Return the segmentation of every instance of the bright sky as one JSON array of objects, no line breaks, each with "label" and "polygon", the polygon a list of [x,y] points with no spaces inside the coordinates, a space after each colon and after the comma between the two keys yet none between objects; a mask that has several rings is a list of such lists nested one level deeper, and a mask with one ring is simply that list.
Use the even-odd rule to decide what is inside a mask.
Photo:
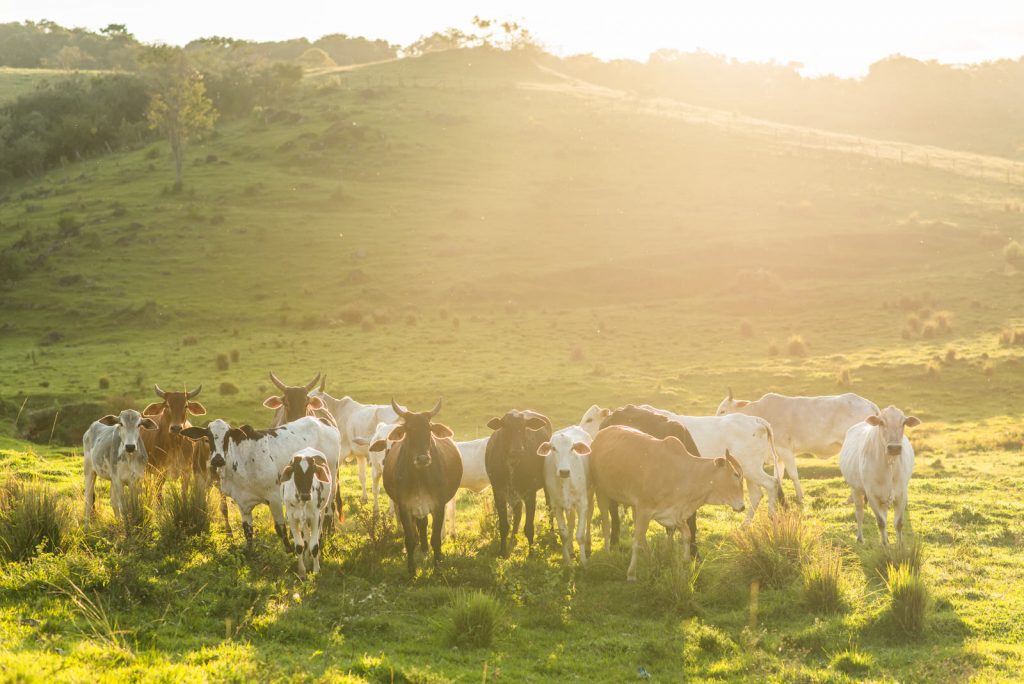
[{"label": "bright sky", "polygon": [[956,63],[1024,56],[1024,0],[701,0],[586,0],[408,0],[399,3],[392,0],[293,0],[273,2],[219,0],[0,0],[0,21],[49,19],[64,25],[98,28],[110,23],[123,23],[142,40],[181,44],[199,36],[218,35],[260,40],[318,36],[338,32],[408,44],[422,35],[451,26],[467,27],[473,14],[520,21],[557,55],[589,52],[604,59],[621,57],[644,59],[656,48],[672,48],[687,51],[699,48],[745,60],[797,61],[803,63],[807,74],[863,75],[869,64],[892,53]]}]

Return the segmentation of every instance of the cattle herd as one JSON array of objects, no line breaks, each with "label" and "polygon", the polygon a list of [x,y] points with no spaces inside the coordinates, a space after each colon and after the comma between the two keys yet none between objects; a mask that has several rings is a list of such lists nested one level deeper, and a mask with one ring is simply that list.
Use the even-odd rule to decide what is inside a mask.
[{"label": "cattle herd", "polygon": [[[731,389],[713,416],[686,416],[644,405],[613,409],[591,406],[578,424],[554,431],[549,418],[533,410],[511,410],[488,421],[489,437],[455,442],[453,430],[435,420],[443,406],[440,398],[430,411],[414,412],[392,400],[390,405],[369,405],[328,395],[320,373],[305,385],[288,386],[271,372],[269,377],[280,392],[262,403],[275,412],[271,427],[261,430],[216,419],[202,427],[190,425],[188,417],[207,414],[196,398],[203,388],[171,393],[154,386],[159,402],[99,419],[83,435],[86,525],[93,509],[97,476],[111,481],[111,505],[116,517],[123,515],[124,487],[136,489],[148,471],[161,483],[168,477],[199,478],[220,488],[220,507],[229,536],[228,497],[238,506],[246,541],[253,542],[253,507],[266,503],[285,549],[297,555],[299,576],[305,578],[309,562],[319,572],[320,535],[343,513],[338,471],[347,458],[357,460],[362,502],[367,502],[367,462],[370,466],[374,515],[379,514],[380,480],[404,534],[408,571],[415,574],[415,547],[430,545],[435,565],[440,562],[445,520],[454,535],[456,494],[460,488],[478,492],[491,487],[498,522],[500,553],[507,556],[522,525],[528,544],[533,542],[537,494],[541,489],[561,537],[564,563],[573,563],[575,537],[580,565],[587,564],[595,499],[607,548],[618,544],[621,505],[634,510],[633,552],[626,579],[635,580],[639,553],[652,520],[662,525],[671,537],[678,529],[686,559],[696,546],[696,511],[705,504],[727,505],[751,519],[764,494],[771,512],[786,501],[781,482],[789,474],[799,503],[803,497],[794,455],[807,452],[824,458],[836,454],[854,504],[858,541],[863,541],[862,524],[865,500],[877,518],[883,544],[888,544],[887,512],[893,508],[897,540],[901,537],[914,451],[903,430],[921,423],[893,406],[884,409],[854,394],[805,398],[768,394],[755,401],[734,400]],[[749,508],[744,500],[744,480],[749,494]]]}]

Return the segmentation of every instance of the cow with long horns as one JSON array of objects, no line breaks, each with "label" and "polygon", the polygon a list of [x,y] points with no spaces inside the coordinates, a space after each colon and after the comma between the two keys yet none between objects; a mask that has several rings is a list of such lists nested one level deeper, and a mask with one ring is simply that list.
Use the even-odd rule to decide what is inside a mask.
[{"label": "cow with long horns", "polygon": [[195,399],[202,391],[202,383],[192,390],[178,391],[166,391],[154,383],[154,391],[161,401],[152,403],[145,407],[141,415],[152,418],[157,425],[157,430],[142,432],[142,440],[149,456],[148,465],[161,485],[166,478],[181,478],[183,482],[195,474],[205,474],[208,457],[204,444],[196,444],[181,435],[182,430],[191,426],[188,417],[206,415],[206,408]]},{"label": "cow with long horns", "polygon": [[322,400],[318,397],[309,394],[320,381],[323,390],[325,379],[321,383],[321,372],[317,373],[311,381],[305,385],[291,386],[285,384],[270,370],[269,375],[270,380],[280,391],[281,395],[273,395],[264,400],[263,406],[275,410],[273,421],[271,427],[277,427],[293,421],[307,415],[325,419],[335,424],[333,416],[325,409]]},{"label": "cow with long horns", "polygon": [[435,567],[441,562],[441,540],[447,503],[455,496],[462,478],[462,464],[450,427],[431,421],[441,409],[442,402],[439,398],[436,405],[428,412],[412,412],[392,400],[392,407],[399,418],[399,423],[390,433],[387,440],[379,440],[370,445],[372,451],[388,450],[384,463],[383,481],[386,492],[395,503],[404,534],[408,569],[411,576],[415,574],[416,566],[414,553],[418,542],[426,549],[427,543],[427,516],[432,516],[430,541]]}]

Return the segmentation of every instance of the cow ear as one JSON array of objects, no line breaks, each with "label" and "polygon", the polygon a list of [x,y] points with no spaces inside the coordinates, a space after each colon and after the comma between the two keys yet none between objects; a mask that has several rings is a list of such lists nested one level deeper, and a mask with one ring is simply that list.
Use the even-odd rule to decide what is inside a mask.
[{"label": "cow ear", "polygon": [[406,433],[406,429],[405,425],[398,425],[392,429],[387,438],[388,441],[399,441],[405,438]]},{"label": "cow ear", "polygon": [[238,442],[244,440],[247,436],[245,432],[242,428],[233,427],[228,430],[227,435],[228,437],[237,443]]},{"label": "cow ear", "polygon": [[739,408],[741,408],[747,406],[750,402],[747,400],[736,400],[734,403],[734,407]]},{"label": "cow ear", "polygon": [[573,446],[573,451],[579,455],[588,455],[592,452],[590,446],[585,443],[581,442],[576,442]]},{"label": "cow ear", "polygon": [[277,409],[283,407],[283,399],[279,396],[270,396],[263,402],[263,406],[270,409]]},{"label": "cow ear", "polygon": [[239,429],[247,438],[252,439],[257,439],[259,436],[255,429],[251,425],[243,424]]},{"label": "cow ear", "polygon": [[120,423],[119,417],[114,415],[107,415],[96,421],[104,425],[109,426],[119,425]]},{"label": "cow ear", "polygon": [[870,425],[874,426],[878,426],[882,424],[882,421],[879,415],[871,415],[864,420]]},{"label": "cow ear", "polygon": [[154,430],[158,428],[157,423],[150,418],[146,417],[140,421],[139,426],[144,429],[150,430]]},{"label": "cow ear", "polygon": [[727,463],[727,459],[724,457],[718,457],[714,459],[715,466],[720,468],[725,467]]},{"label": "cow ear", "polygon": [[537,417],[531,417],[525,421],[525,424],[528,429],[535,430],[539,430],[547,426],[547,422],[542,419]]},{"label": "cow ear", "polygon": [[293,466],[291,462],[279,473],[277,480],[278,484],[283,483],[291,479],[293,472]]},{"label": "cow ear", "polygon": [[537,452],[536,452],[538,456],[544,457],[548,456],[551,452],[553,448],[550,442],[546,441],[538,446]]},{"label": "cow ear", "polygon": [[602,408],[599,414],[603,417],[607,417],[611,415],[613,411],[609,408]]},{"label": "cow ear", "polygon": [[375,440],[369,447],[369,452],[377,452],[384,451],[387,447],[387,440]]},{"label": "cow ear", "polygon": [[913,428],[918,426],[922,423],[917,417],[913,416],[909,416],[905,418],[904,424],[906,427]]},{"label": "cow ear", "polygon": [[488,428],[495,431],[502,427],[502,419],[496,417],[489,420],[487,424]]},{"label": "cow ear", "polygon": [[317,464],[315,472],[315,477],[322,482],[326,483],[330,483],[331,480],[329,471],[326,466],[321,464]]},{"label": "cow ear", "polygon": [[319,397],[308,397],[308,405],[310,409],[317,410],[324,408],[324,404]]},{"label": "cow ear", "polygon": [[439,439],[450,438],[454,436],[454,432],[446,425],[438,423],[433,423],[431,426],[431,432],[433,436]]},{"label": "cow ear", "polygon": [[158,403],[152,403],[146,406],[142,413],[143,416],[155,416],[159,415],[163,412],[165,405],[163,401]]},{"label": "cow ear", "polygon": [[187,403],[187,409],[190,414],[198,416],[200,415],[204,415],[208,412],[203,405],[198,402],[193,402],[191,401]]},{"label": "cow ear", "polygon": [[207,429],[195,426],[190,426],[190,427],[183,429],[180,434],[192,440],[197,440],[205,438],[207,434]]}]

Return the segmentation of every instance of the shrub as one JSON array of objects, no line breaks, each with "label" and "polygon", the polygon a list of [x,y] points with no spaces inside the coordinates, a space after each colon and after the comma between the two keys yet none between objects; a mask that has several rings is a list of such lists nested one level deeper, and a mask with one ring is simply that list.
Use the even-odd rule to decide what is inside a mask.
[{"label": "shrub", "polygon": [[936,325],[931,322],[927,322],[923,327],[921,331],[921,337],[924,339],[932,339],[938,334],[938,329]]},{"label": "shrub", "polygon": [[358,324],[363,320],[366,314],[362,308],[352,305],[348,305],[339,311],[339,317],[345,324]]},{"label": "shrub", "polygon": [[240,353],[238,349],[234,349],[230,351],[230,359],[231,363],[236,364],[240,361]]},{"label": "shrub", "polygon": [[502,616],[501,604],[493,597],[480,591],[459,591],[454,594],[445,629],[446,642],[451,646],[463,648],[482,648],[491,646]]},{"label": "shrub", "polygon": [[836,612],[840,610],[843,602],[842,581],[842,558],[840,550],[828,543],[816,550],[802,567],[804,601],[809,610],[820,613]]},{"label": "shrub", "polygon": [[225,382],[221,382],[218,388],[219,394],[225,396],[231,395],[235,395],[239,393],[239,388],[234,384],[230,382],[226,381]]},{"label": "shrub", "polygon": [[936,327],[938,333],[943,335],[951,333],[953,328],[952,321],[953,316],[950,312],[946,311],[935,312],[932,318],[932,320]]},{"label": "shrub", "polygon": [[779,353],[779,348],[777,344],[773,342],[769,346],[767,352],[770,356],[777,356]]},{"label": "shrub", "polygon": [[776,516],[757,516],[749,525],[735,529],[730,536],[735,552],[735,561],[746,577],[751,580],[758,580],[766,587],[781,587],[797,577],[803,560],[807,555],[817,532],[805,524],[799,512],[791,509],[777,510]]},{"label": "shrub", "polygon": [[121,505],[122,521],[128,534],[143,533],[149,526],[151,519],[151,510],[149,506],[147,491],[141,486],[136,488],[126,487],[121,498]]},{"label": "shrub", "polygon": [[459,317],[454,317],[451,322],[452,328],[454,330],[459,330],[461,326],[461,323]]},{"label": "shrub", "polygon": [[951,345],[946,347],[945,354],[945,363],[952,363],[956,361],[958,357],[958,353],[955,347]]},{"label": "shrub", "polygon": [[568,359],[572,362],[580,362],[584,360],[585,356],[582,347],[576,345],[571,351]]},{"label": "shrub", "polygon": [[898,627],[906,634],[916,636],[923,632],[928,601],[928,594],[927,589],[918,571],[906,563],[895,566],[890,566],[887,573],[888,577],[886,582],[892,601],[891,607],[892,615]]},{"label": "shrub", "polygon": [[1023,246],[1015,240],[1011,240],[1003,249],[1003,255],[1006,262],[1010,264],[1015,265],[1023,261],[1024,261],[1024,246]]},{"label": "shrub", "polygon": [[754,332],[752,324],[748,321],[742,321],[740,325],[740,333],[742,337],[747,338],[752,337]]},{"label": "shrub", "polygon": [[906,328],[913,333],[918,334],[921,332],[922,326],[921,318],[915,313],[910,313],[906,319]]},{"label": "shrub", "polygon": [[414,326],[418,324],[418,317],[413,313],[408,313],[405,318],[405,324],[408,326]]},{"label": "shrub", "polygon": [[659,536],[649,543],[646,566],[648,574],[641,586],[645,610],[684,614],[692,610],[696,586],[703,564],[694,559],[688,561],[684,560],[678,544],[674,543],[664,536]]},{"label": "shrub", "polygon": [[69,543],[69,534],[71,517],[65,503],[53,489],[36,485],[8,482],[0,493],[0,551],[8,560],[19,561],[34,557],[38,551],[54,553],[65,551]]},{"label": "shrub", "polygon": [[100,377],[98,383],[98,388],[101,390],[105,390],[109,389],[110,385],[110,380],[106,377]]},{"label": "shrub", "polygon": [[888,579],[888,573],[891,568],[906,565],[915,573],[919,573],[924,560],[924,551],[923,546],[918,540],[914,539],[900,544],[881,546],[874,552],[870,560],[876,573],[885,581]]},{"label": "shrub", "polygon": [[833,669],[855,678],[861,678],[869,672],[874,661],[870,654],[861,652],[858,647],[854,645],[841,652],[834,654],[830,660],[829,667]]},{"label": "shrub", "polygon": [[801,335],[795,335],[790,337],[787,343],[787,355],[794,357],[803,357],[807,355],[808,351],[808,346]]},{"label": "shrub", "polygon": [[199,343],[197,337],[193,336],[185,336],[182,340],[182,346],[195,346]]},{"label": "shrub", "polygon": [[1001,346],[1019,346],[1024,345],[1024,329],[1004,328],[1001,332],[999,338],[999,342]]},{"label": "shrub", "polygon": [[941,365],[937,362],[933,360],[926,364],[925,373],[928,378],[933,380],[937,380],[941,378],[942,372]]},{"label": "shrub", "polygon": [[200,477],[191,477],[187,481],[183,481],[181,487],[171,486],[169,492],[164,496],[160,514],[160,531],[162,539],[170,541],[180,541],[191,537],[205,535],[210,529],[210,516],[207,487]]},{"label": "shrub", "polygon": [[227,354],[220,353],[216,355],[215,364],[218,371],[225,371],[229,370],[230,364],[229,358]]}]

